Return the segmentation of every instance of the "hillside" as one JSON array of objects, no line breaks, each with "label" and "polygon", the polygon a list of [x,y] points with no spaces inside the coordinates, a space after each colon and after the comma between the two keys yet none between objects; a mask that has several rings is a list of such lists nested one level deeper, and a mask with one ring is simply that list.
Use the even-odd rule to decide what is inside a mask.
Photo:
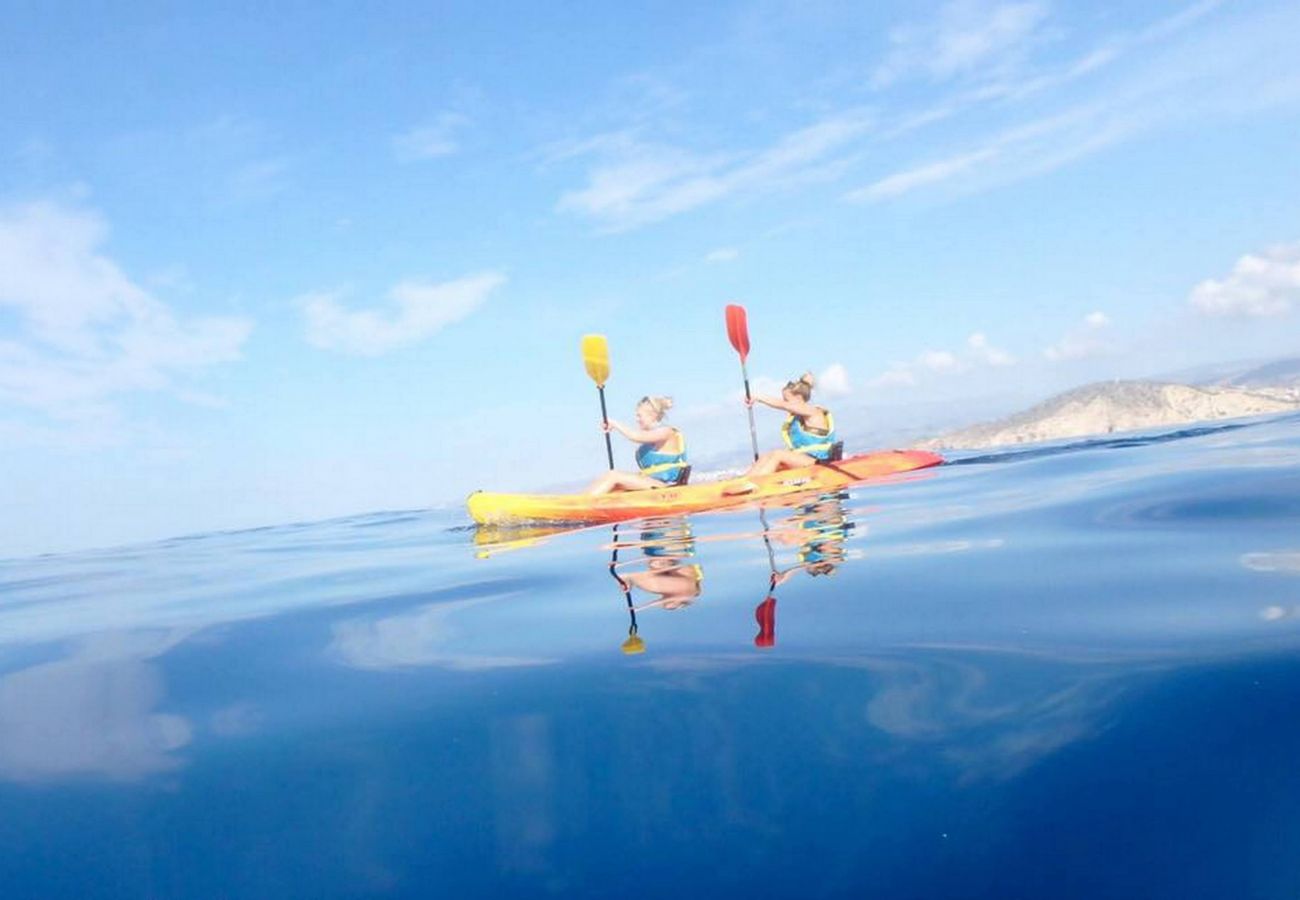
[{"label": "hillside", "polygon": [[1072,438],[1205,421],[1282,412],[1300,408],[1300,391],[1283,387],[1254,390],[1222,386],[1198,386],[1150,381],[1114,381],[1087,385],[1055,396],[1027,410],[1002,419],[964,428],[924,442],[917,446],[936,449],[979,448]]}]

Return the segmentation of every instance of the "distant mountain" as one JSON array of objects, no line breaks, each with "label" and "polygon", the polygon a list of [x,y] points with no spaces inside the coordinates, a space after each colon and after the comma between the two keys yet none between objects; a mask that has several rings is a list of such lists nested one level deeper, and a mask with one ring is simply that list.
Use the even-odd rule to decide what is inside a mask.
[{"label": "distant mountain", "polygon": [[[965,428],[919,444],[931,448],[978,448],[1089,436],[1201,421],[1283,412],[1300,408],[1300,386],[1294,389],[1270,383],[1268,387],[1254,390],[1225,386],[1205,386],[1147,381],[1114,381],[1087,385],[1056,396],[1026,410],[1006,418]],[[1275,362],[1240,374],[1235,377],[1285,377],[1290,370]]]},{"label": "distant mountain", "polygon": [[1229,386],[1249,389],[1300,388],[1300,358],[1273,361],[1231,374],[1208,383],[1223,386]]},{"label": "distant mountain", "polygon": [[1254,360],[1209,364],[1159,375],[1149,380],[1205,386],[1239,387],[1248,389],[1281,387],[1286,388],[1300,387],[1300,357],[1268,360]]}]

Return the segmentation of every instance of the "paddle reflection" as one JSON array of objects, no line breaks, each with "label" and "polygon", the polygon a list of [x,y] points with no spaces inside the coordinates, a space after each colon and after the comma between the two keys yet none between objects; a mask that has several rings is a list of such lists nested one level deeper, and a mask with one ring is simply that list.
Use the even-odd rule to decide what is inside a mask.
[{"label": "paddle reflection", "polygon": [[[845,544],[854,525],[844,505],[849,495],[843,490],[819,496],[796,507],[787,518],[770,527],[765,514],[760,514],[764,525],[764,539],[768,546],[771,573],[768,594],[755,609],[755,618],[760,630],[754,639],[755,647],[772,649],[776,642],[777,589],[800,572],[816,577],[832,574],[850,557]],[[782,568],[778,566],[772,547],[773,540],[780,545],[797,548],[795,564]]]},{"label": "paddle reflection", "polygon": [[[629,635],[622,645],[623,653],[634,654],[645,652],[645,640],[640,636],[637,613],[648,609],[681,610],[692,605],[703,592],[703,568],[697,558],[698,545],[705,542],[734,542],[762,539],[768,554],[769,573],[766,597],[754,609],[759,631],[753,641],[756,647],[770,648],[776,645],[777,590],[801,572],[815,578],[832,574],[852,556],[845,545],[855,525],[844,503],[849,493],[837,491],[805,499],[801,504],[756,510],[761,529],[755,532],[695,537],[690,520],[684,517],[662,517],[613,526],[609,572],[622,588],[629,617]],[[793,560],[782,566],[780,556],[793,550]],[[637,594],[650,598],[639,602]]]},{"label": "paddle reflection", "polygon": [[[693,603],[702,593],[703,567],[694,560],[696,553],[696,543],[689,521],[682,517],[643,519],[632,534],[626,537],[620,536],[620,525],[613,526],[614,539],[611,546],[610,573],[622,588],[630,620],[628,636],[621,646],[623,653],[632,654],[645,652],[645,642],[638,634],[637,611],[655,607],[670,610],[682,609]],[[634,594],[638,590],[653,597],[649,602],[636,603]],[[619,553],[627,550],[634,556],[620,560]]]},{"label": "paddle reflection", "polygon": [[[703,594],[704,571],[699,548],[709,544],[743,544],[760,540],[766,551],[768,565],[766,593],[754,611],[759,630],[752,643],[759,648],[775,647],[777,592],[802,573],[814,578],[833,575],[855,554],[846,545],[857,527],[845,502],[851,497],[846,489],[783,499],[749,507],[758,529],[736,533],[697,533],[697,527],[717,520],[705,516],[697,521],[684,515],[657,517],[612,524],[607,571],[620,588],[629,618],[628,636],[620,645],[624,654],[643,654],[647,646],[639,631],[638,613],[656,609],[678,611],[692,606]],[[494,528],[481,525],[475,533],[476,555],[483,559],[510,550],[537,547],[556,535],[588,530],[581,527]]]}]

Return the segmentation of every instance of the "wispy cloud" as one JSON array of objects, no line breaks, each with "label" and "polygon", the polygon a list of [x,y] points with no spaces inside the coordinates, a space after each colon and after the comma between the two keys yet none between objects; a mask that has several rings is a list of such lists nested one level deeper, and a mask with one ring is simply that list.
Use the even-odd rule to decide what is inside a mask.
[{"label": "wispy cloud", "polygon": [[836,362],[827,367],[816,379],[816,389],[829,397],[848,396],[852,391],[852,387],[846,367],[842,363]]},{"label": "wispy cloud", "polygon": [[1106,355],[1114,351],[1114,345],[1108,334],[1111,324],[1110,318],[1103,312],[1095,311],[1086,315],[1080,324],[1068,332],[1058,341],[1044,350],[1044,357],[1053,362],[1069,362]]},{"label": "wispy cloud", "polygon": [[[1104,67],[1113,69],[1115,61],[1127,52],[1129,65],[1071,103],[964,143],[949,154],[905,166],[845,195],[851,201],[881,201],[922,189],[944,186],[956,192],[985,189],[1049,172],[1127,140],[1190,121],[1225,120],[1269,109],[1300,106],[1300,59],[1291,50],[1291,36],[1300,25],[1300,11],[1283,7],[1240,15],[1213,29],[1189,30],[1220,4],[1204,1],[1132,34],[1116,36],[1059,70],[986,85],[987,99],[1003,99],[1037,93],[1084,77]],[[943,108],[941,120],[977,95],[968,94],[964,100]]]},{"label": "wispy cloud", "polygon": [[845,161],[843,152],[868,130],[871,118],[862,110],[849,110],[788,133],[760,151],[702,154],[672,145],[643,141],[634,130],[605,134],[556,149],[550,159],[595,158],[584,187],[563,194],[557,209],[587,217],[610,231],[622,231],[649,224],[738,194],[786,189],[814,180],[838,176]]},{"label": "wispy cloud", "polygon": [[1016,361],[1012,355],[992,345],[983,332],[975,332],[968,337],[964,348],[960,351],[933,349],[924,351],[910,361],[891,363],[885,371],[868,382],[871,387],[908,387],[917,385],[923,377],[956,375],[982,368],[1001,368],[1013,365]]},{"label": "wispy cloud", "polygon": [[998,152],[995,147],[987,147],[975,151],[922,165],[887,176],[865,187],[850,192],[844,197],[851,202],[867,200],[880,200],[900,195],[921,187],[942,182],[971,169],[978,164],[993,158]]},{"label": "wispy cloud", "polygon": [[1195,286],[1189,297],[1189,303],[1197,311],[1205,315],[1244,318],[1269,318],[1288,314],[1294,306],[1300,305],[1300,242],[1272,246],[1257,254],[1248,254],[1239,258],[1230,274],[1221,280],[1208,279]]},{"label": "wispy cloud", "polygon": [[1005,351],[991,345],[984,334],[978,332],[969,336],[967,343],[969,351],[976,360],[984,364],[995,367],[1003,367],[1013,365],[1015,361],[1014,357]]},{"label": "wispy cloud", "polygon": [[374,356],[430,338],[449,325],[467,318],[484,304],[492,292],[506,282],[505,276],[496,272],[485,272],[442,283],[403,281],[389,291],[390,308],[349,310],[340,303],[342,292],[319,292],[297,298],[305,319],[307,340],[318,348],[357,355]]},{"label": "wispy cloud", "polygon": [[224,187],[226,201],[238,203],[250,203],[270,198],[279,193],[285,188],[288,170],[288,162],[283,158],[267,158],[257,160],[238,166],[227,176]]},{"label": "wispy cloud", "polygon": [[[925,157],[895,160],[844,193],[849,201],[881,202],[923,191],[963,194],[1045,174],[1124,142],[1191,121],[1229,118],[1300,102],[1300,65],[1288,46],[1300,16],[1285,4],[1262,8],[1235,8],[1204,27],[1223,0],[1199,0],[1162,19],[1090,39],[1085,46],[1069,47],[1071,24],[1040,0],[958,0],[944,4],[932,20],[895,27],[884,60],[872,70],[834,73],[813,89],[818,117],[811,125],[744,146],[707,144],[711,120],[691,121],[695,99],[673,90],[622,92],[611,116],[618,126],[546,148],[547,163],[580,162],[582,182],[561,192],[556,209],[594,222],[604,231],[627,231],[734,198],[822,182],[835,184],[873,158],[889,159],[894,142],[925,127],[934,134]],[[877,88],[870,109],[861,103],[863,80]],[[770,110],[755,110],[754,121],[774,122]],[[760,53],[774,52],[770,34],[764,32]],[[849,15],[843,25],[851,31],[861,17]],[[663,87],[667,79],[647,76],[648,83]],[[974,119],[973,109],[991,113]]]},{"label": "wispy cloud", "polygon": [[443,112],[431,122],[411,129],[392,138],[393,151],[399,161],[412,162],[432,159],[452,155],[460,150],[458,135],[469,123],[468,117],[458,112]]},{"label": "wispy cloud", "polygon": [[731,247],[722,247],[710,251],[704,258],[705,262],[713,264],[719,264],[733,262],[740,258],[740,252],[737,248]]},{"label": "wispy cloud", "polygon": [[924,76],[934,81],[941,81],[988,67],[1004,67],[1018,58],[1025,43],[1031,39],[1048,14],[1046,5],[1038,2],[990,3],[977,0],[955,0],[944,5],[934,17],[922,23],[904,25],[892,29],[889,36],[891,49],[886,59],[872,75],[872,85],[881,88],[910,77]]},{"label": "wispy cloud", "polygon": [[184,379],[212,365],[236,360],[253,326],[249,319],[233,317],[182,318],[130,278],[102,249],[108,234],[107,222],[94,210],[47,201],[0,208],[0,306],[15,313],[18,326],[13,337],[0,341],[0,403],[15,404],[61,419],[112,417],[110,398],[136,390],[168,390],[184,400]]},{"label": "wispy cloud", "polygon": [[224,114],[179,129],[159,128],[122,133],[106,143],[104,150],[119,172],[128,173],[152,192],[164,193],[172,201],[185,204],[199,202],[222,210],[261,203],[283,192],[291,184],[292,158],[275,132],[254,118],[237,114]]}]

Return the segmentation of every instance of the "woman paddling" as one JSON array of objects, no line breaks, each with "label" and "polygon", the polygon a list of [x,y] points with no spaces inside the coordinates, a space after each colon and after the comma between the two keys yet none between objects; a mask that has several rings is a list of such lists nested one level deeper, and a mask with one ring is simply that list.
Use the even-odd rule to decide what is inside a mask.
[{"label": "woman paddling", "polygon": [[[751,407],[755,402],[787,412],[788,416],[781,429],[787,448],[769,451],[759,456],[743,477],[748,478],[769,474],[785,469],[805,468],[829,459],[837,438],[831,413],[826,408],[811,404],[814,379],[811,373],[806,373],[798,379],[787,382],[779,399],[757,395],[745,401]],[[756,488],[752,483],[744,482],[724,493],[745,493]]]},{"label": "woman paddling", "polygon": [[687,465],[684,438],[679,430],[663,423],[663,418],[672,405],[670,397],[646,396],[638,403],[635,413],[638,428],[631,428],[612,420],[606,425],[602,422],[602,431],[616,431],[637,444],[636,459],[639,469],[637,473],[611,471],[597,478],[586,491],[590,495],[599,495],[615,491],[660,488],[677,483]]}]

